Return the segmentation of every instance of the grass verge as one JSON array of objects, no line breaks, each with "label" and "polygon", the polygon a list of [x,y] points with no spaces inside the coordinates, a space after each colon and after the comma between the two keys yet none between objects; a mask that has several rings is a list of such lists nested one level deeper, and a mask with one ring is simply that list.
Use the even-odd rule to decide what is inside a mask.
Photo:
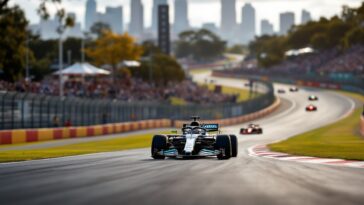
[{"label": "grass verge", "polygon": [[[238,95],[237,103],[238,102],[242,102],[250,99],[250,93],[248,89],[244,89],[233,87],[226,86],[222,86],[222,88],[221,92],[224,94],[229,94]],[[203,84],[203,86],[207,86],[208,89],[214,92],[216,84]]]},{"label": "grass verge", "polygon": [[[281,142],[268,145],[269,148],[273,151],[288,153],[295,155],[310,156],[328,158],[336,158],[352,160],[364,160],[364,139],[360,137],[358,132],[359,122],[359,117],[362,111],[361,109],[356,109],[350,116],[333,124],[293,137]],[[364,102],[364,98],[363,96],[351,93],[350,96],[358,99]]]},{"label": "grass verge", "polygon": [[115,139],[99,141],[82,143],[75,144],[56,147],[43,149],[39,149],[20,151],[0,151],[0,163],[7,162],[23,161],[41,159],[61,157],[87,154],[96,153],[118,151],[133,149],[144,148],[149,147],[151,143],[152,138],[152,134],[146,134],[142,135],[135,135],[133,136]]}]

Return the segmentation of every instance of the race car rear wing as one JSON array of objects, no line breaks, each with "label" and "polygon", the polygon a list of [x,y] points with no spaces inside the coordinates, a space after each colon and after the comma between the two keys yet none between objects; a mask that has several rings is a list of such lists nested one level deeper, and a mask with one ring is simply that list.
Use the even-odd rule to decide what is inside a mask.
[{"label": "race car rear wing", "polygon": [[[205,129],[206,129],[207,132],[215,132],[219,131],[219,124],[203,124],[201,127]],[[183,128],[189,126],[189,124],[183,124]]]},{"label": "race car rear wing", "polygon": [[205,128],[208,132],[214,132],[219,131],[219,124],[205,124],[201,127]]}]

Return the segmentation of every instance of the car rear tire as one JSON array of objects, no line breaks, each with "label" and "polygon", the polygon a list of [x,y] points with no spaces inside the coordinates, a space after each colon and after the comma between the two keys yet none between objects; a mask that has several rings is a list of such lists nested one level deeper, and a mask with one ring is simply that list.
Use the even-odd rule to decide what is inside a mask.
[{"label": "car rear tire", "polygon": [[167,137],[162,135],[155,135],[153,138],[152,142],[151,151],[152,158],[157,159],[165,159],[165,156],[159,154],[157,153],[163,150],[167,149]]},{"label": "car rear tire", "polygon": [[237,157],[238,153],[238,143],[237,136],[235,135],[230,135],[231,145],[231,157]]},{"label": "car rear tire", "polygon": [[223,151],[225,153],[221,153],[217,155],[217,158],[220,160],[229,159],[231,156],[231,141],[229,136],[227,135],[218,135],[216,138],[216,149],[219,150]]}]

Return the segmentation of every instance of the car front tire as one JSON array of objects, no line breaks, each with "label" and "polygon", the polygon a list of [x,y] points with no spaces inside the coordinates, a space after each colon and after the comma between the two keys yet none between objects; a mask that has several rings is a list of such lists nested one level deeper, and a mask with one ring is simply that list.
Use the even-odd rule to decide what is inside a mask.
[{"label": "car front tire", "polygon": [[219,150],[224,151],[224,153],[221,153],[217,155],[217,158],[220,160],[228,159],[231,158],[231,141],[229,136],[227,135],[218,135],[216,138],[216,149]]},{"label": "car front tire", "polygon": [[159,154],[157,153],[163,150],[167,149],[167,137],[162,135],[155,135],[153,138],[152,142],[151,151],[152,158],[157,159],[165,159],[165,156]]},{"label": "car front tire", "polygon": [[237,157],[238,153],[238,143],[237,136],[235,135],[230,135],[231,145],[231,157]]}]

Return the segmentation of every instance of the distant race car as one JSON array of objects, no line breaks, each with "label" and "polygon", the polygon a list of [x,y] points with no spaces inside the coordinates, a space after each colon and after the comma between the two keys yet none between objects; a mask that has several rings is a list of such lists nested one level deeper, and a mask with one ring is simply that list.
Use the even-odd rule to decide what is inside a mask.
[{"label": "distant race car", "polygon": [[263,130],[259,125],[255,124],[249,124],[247,128],[242,128],[241,127],[240,134],[244,135],[249,134],[262,134],[263,132]]},{"label": "distant race car", "polygon": [[310,112],[317,111],[317,107],[316,106],[311,104],[312,105],[308,105],[306,108],[306,111]]},{"label": "distant race car", "polygon": [[220,133],[218,124],[202,124],[196,120],[200,117],[192,117],[193,121],[188,124],[184,124],[182,130],[182,134],[166,135],[155,135],[153,138],[151,148],[151,154],[154,159],[165,159],[166,157],[177,158],[204,157],[208,157],[215,156],[219,159],[228,159],[232,157],[236,157],[238,153],[238,145],[237,136],[230,134],[209,134],[212,132]]},{"label": "distant race car", "polygon": [[314,95],[311,95],[308,97],[309,101],[318,101],[318,97]]},{"label": "distant race car", "polygon": [[278,93],[283,94],[287,92],[283,89],[278,89]]},{"label": "distant race car", "polygon": [[298,92],[300,90],[296,87],[290,87],[289,90],[291,92]]}]

